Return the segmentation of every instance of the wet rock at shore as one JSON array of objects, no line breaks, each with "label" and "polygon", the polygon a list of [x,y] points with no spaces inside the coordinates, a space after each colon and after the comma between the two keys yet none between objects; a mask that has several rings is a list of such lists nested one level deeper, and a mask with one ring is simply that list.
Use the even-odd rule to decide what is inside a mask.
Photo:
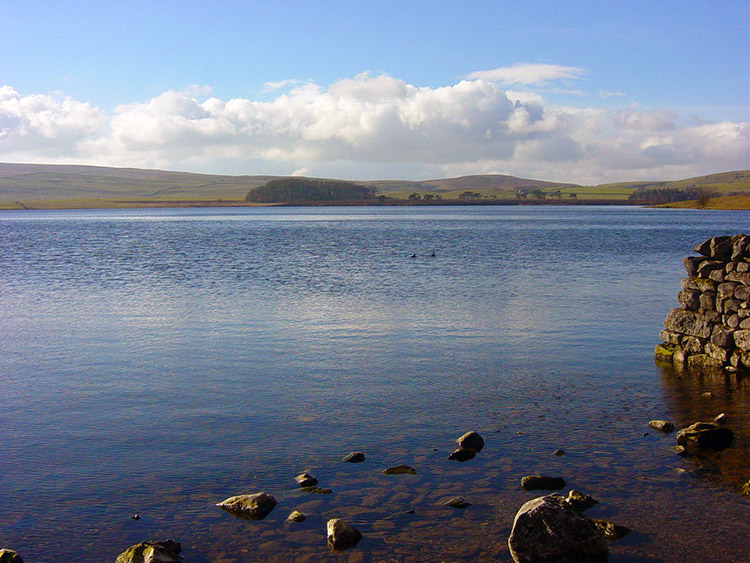
[{"label": "wet rock at shore", "polygon": [[599,535],[609,541],[616,541],[623,538],[632,532],[632,530],[624,526],[617,525],[607,521],[598,519],[590,519],[590,521]]},{"label": "wet rock at shore", "polygon": [[662,420],[651,420],[648,424],[649,427],[655,430],[660,431],[666,433],[672,433],[675,429],[674,423],[670,421]]},{"label": "wet rock at shore", "polygon": [[365,456],[363,452],[351,452],[343,458],[343,462],[354,463],[360,463],[365,461]]},{"label": "wet rock at shore", "polygon": [[165,563],[180,562],[184,560],[180,554],[181,548],[179,543],[173,540],[167,540],[154,542],[150,541],[140,543],[132,546],[118,556],[114,563]]},{"label": "wet rock at shore", "polygon": [[327,521],[327,541],[328,545],[332,550],[339,551],[345,550],[350,548],[356,546],[362,537],[361,533],[342,519],[337,518]]},{"label": "wet rock at shore", "polygon": [[259,493],[239,495],[228,498],[215,505],[238,518],[249,520],[262,520],[270,513],[277,504],[276,498],[264,492]]},{"label": "wet rock at shore", "polygon": [[566,483],[563,478],[538,475],[530,475],[522,477],[521,482],[521,486],[523,489],[528,491],[533,490],[558,490],[564,488]]},{"label": "wet rock at shore", "polygon": [[409,466],[403,464],[396,466],[387,468],[382,471],[383,474],[390,475],[396,475],[405,474],[412,475],[416,474],[416,470]]},{"label": "wet rock at shore", "polygon": [[463,450],[470,450],[476,452],[476,453],[481,452],[484,446],[484,441],[480,434],[474,431],[470,431],[465,433],[456,440],[459,448]]},{"label": "wet rock at shore", "polygon": [[474,458],[476,456],[476,452],[473,450],[458,448],[448,456],[448,460],[453,460],[461,462],[464,462]]},{"label": "wet rock at shore", "polygon": [[606,541],[597,533],[595,527],[590,521],[573,510],[561,495],[554,493],[549,495],[533,499],[524,504],[516,514],[508,543],[511,555],[516,563],[605,563],[608,558],[608,549]]},{"label": "wet rock at shore", "polygon": [[711,422],[697,422],[692,425],[679,431],[676,436],[677,445],[684,447],[689,453],[699,454],[707,450],[720,451],[730,446],[734,438],[733,432],[729,429]]},{"label": "wet rock at shore", "polygon": [[570,490],[565,500],[571,508],[578,512],[583,512],[588,509],[599,503],[599,501],[584,493],[574,490]]},{"label": "wet rock at shore", "polygon": [[468,502],[463,497],[459,496],[452,498],[445,502],[445,506],[462,509],[469,507],[472,504]]},{"label": "wet rock at shore", "polygon": [[23,563],[22,559],[15,551],[8,549],[0,549],[0,563]]},{"label": "wet rock at shore", "polygon": [[317,485],[318,481],[315,477],[308,473],[303,473],[294,478],[296,482],[300,487],[311,487]]}]

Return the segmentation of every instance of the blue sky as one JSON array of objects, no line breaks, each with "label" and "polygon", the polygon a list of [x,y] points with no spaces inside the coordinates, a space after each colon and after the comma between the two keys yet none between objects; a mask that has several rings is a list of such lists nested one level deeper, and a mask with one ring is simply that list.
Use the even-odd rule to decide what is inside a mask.
[{"label": "blue sky", "polygon": [[356,178],[422,178],[490,172],[588,183],[647,178],[674,178],[748,167],[748,111],[750,95],[750,2],[626,1],[614,2],[551,1],[499,2],[68,2],[0,2],[0,161],[77,163],[147,167],[234,174],[299,174]]}]

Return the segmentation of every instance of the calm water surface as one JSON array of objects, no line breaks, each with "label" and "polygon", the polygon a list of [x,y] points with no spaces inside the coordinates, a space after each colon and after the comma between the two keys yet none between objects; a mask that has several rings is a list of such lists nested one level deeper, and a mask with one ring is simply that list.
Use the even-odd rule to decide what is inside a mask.
[{"label": "calm water surface", "polygon": [[[737,486],[750,477],[750,383],[740,377],[692,377],[658,370],[651,355],[665,316],[676,304],[684,256],[705,237],[749,231],[750,213],[583,207],[311,208],[0,212],[0,546],[16,549],[27,562],[109,562],[134,542],[172,538],[181,542],[187,562],[308,561],[510,561],[506,542],[517,508],[536,494],[520,491],[519,478],[534,471],[557,475],[602,501],[589,514],[632,527],[635,533],[611,546],[611,561],[743,561],[750,550],[750,502],[739,495]],[[671,418],[679,425],[714,416],[725,411],[739,438],[729,452],[701,462],[679,458],[670,452],[674,437],[643,435],[650,418]],[[237,520],[213,506],[228,496],[264,490],[276,496],[280,505],[262,523]],[[366,536],[355,550],[334,555],[325,547],[325,521],[333,516],[349,519]],[[446,460],[457,436],[473,428],[485,435],[486,449],[466,464]],[[315,495],[297,490],[293,477],[310,470],[333,494]],[[383,476],[381,469],[403,462],[417,468],[416,476]],[[466,511],[444,508],[443,501],[459,494],[473,504]],[[354,449],[367,453],[363,464],[341,464],[341,457]],[[302,524],[283,523],[293,508],[311,516]]]}]

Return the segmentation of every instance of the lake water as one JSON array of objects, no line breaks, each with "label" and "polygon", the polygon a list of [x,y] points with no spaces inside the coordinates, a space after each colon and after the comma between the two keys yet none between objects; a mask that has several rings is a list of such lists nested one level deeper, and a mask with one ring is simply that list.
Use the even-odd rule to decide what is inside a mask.
[{"label": "lake water", "polygon": [[[520,490],[520,477],[537,472],[555,475],[602,501],[588,513],[635,529],[629,537],[611,545],[611,561],[747,561],[750,547],[750,501],[739,494],[739,484],[750,478],[750,385],[747,378],[688,376],[657,369],[652,351],[685,274],[680,259],[707,237],[749,231],[750,213],[664,210],[611,207],[517,207],[277,208],[0,212],[0,546],[17,550],[27,563],[111,562],[129,546],[144,540],[177,539],[187,562],[310,561],[511,561],[506,544],[516,509],[538,494]],[[649,419],[668,418],[683,426],[725,411],[738,438],[728,453],[700,462],[673,455],[674,436],[645,434]],[[280,503],[265,521],[239,521],[213,505],[229,496],[259,491],[272,493]],[[365,537],[355,549],[335,555],[325,545],[325,520],[347,518]],[[485,450],[466,464],[446,460],[457,437],[471,429],[485,437]],[[322,496],[297,489],[293,478],[307,470],[334,493]],[[414,476],[382,476],[382,468],[403,463],[418,470]],[[473,505],[463,511],[444,507],[445,499],[461,494]],[[364,464],[341,463],[341,457],[357,449],[367,454]],[[293,508],[310,515],[302,524],[283,522]]]}]

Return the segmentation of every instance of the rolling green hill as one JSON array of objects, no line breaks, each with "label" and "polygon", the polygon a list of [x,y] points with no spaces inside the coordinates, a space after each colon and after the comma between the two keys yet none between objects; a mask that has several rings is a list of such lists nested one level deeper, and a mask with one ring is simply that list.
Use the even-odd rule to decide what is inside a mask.
[{"label": "rolling green hill", "polygon": [[[0,163],[0,208],[131,207],[141,206],[210,205],[252,205],[244,200],[249,191],[281,177],[261,175],[229,176],[128,168],[116,168],[76,165],[45,165]],[[503,175],[479,175],[421,181],[375,180],[357,183],[375,189],[377,194],[389,198],[407,200],[411,194],[438,196],[444,201],[461,199],[469,191],[475,200],[516,200],[518,191],[529,193],[528,202],[539,199],[534,193],[549,196],[548,200],[614,202],[626,200],[635,191],[641,189],[671,189],[706,188],[719,195],[750,195],[750,170],[720,173],[677,181],[630,182],[585,186],[568,183],[535,180]]]}]

